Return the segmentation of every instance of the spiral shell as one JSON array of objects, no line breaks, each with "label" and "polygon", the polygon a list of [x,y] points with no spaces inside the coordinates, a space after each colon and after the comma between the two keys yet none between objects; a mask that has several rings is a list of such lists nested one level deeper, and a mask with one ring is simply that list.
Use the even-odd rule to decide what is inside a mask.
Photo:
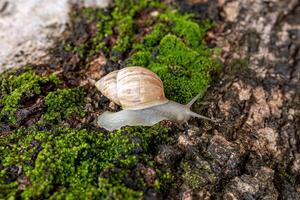
[{"label": "spiral shell", "polygon": [[117,91],[117,75],[119,71],[117,70],[118,71],[114,71],[101,78],[100,80],[95,83],[96,88],[105,96],[115,103],[119,105],[121,105],[121,104],[118,98]]},{"label": "spiral shell", "polygon": [[149,70],[145,68],[141,67],[127,67],[120,70],[114,71],[110,73],[102,78],[96,83],[96,87],[100,90],[102,94],[117,104],[123,107],[123,109],[133,110],[137,110],[146,108],[167,103],[168,101],[165,96],[163,84],[160,78],[156,74]]}]

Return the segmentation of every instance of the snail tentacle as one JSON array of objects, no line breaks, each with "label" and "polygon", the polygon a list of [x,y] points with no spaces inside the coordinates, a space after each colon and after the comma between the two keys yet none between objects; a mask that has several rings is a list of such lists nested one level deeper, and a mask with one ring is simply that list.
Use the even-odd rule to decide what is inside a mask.
[{"label": "snail tentacle", "polygon": [[207,120],[211,121],[216,123],[217,121],[213,119],[207,117],[199,114],[192,111],[189,111],[188,113],[191,117],[195,117]]},{"label": "snail tentacle", "polygon": [[188,104],[185,105],[189,108],[199,99],[199,98],[203,96],[203,95],[210,86],[209,85],[206,87],[197,94]]}]

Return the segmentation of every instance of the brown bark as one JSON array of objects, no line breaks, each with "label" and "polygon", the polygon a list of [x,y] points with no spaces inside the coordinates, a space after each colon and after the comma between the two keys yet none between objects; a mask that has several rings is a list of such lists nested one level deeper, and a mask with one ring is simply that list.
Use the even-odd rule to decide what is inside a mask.
[{"label": "brown bark", "polygon": [[[223,71],[218,76],[205,101],[210,102],[207,108],[208,113],[223,122],[215,126],[178,135],[178,145],[185,153],[185,158],[196,167],[195,163],[208,162],[212,170],[209,175],[204,173],[200,176],[204,179],[212,175],[218,178],[216,182],[208,182],[199,189],[191,190],[190,186],[183,184],[178,198],[189,199],[193,197],[203,199],[300,199],[300,122],[299,118],[300,102],[300,2],[296,0],[275,0],[271,1],[251,0],[218,0],[220,1],[180,2],[185,9],[200,9],[203,5],[207,6],[206,15],[215,18],[218,22],[218,27],[208,34],[208,41],[222,49],[221,58],[224,63]],[[219,15],[215,14],[216,9],[220,11]]]}]

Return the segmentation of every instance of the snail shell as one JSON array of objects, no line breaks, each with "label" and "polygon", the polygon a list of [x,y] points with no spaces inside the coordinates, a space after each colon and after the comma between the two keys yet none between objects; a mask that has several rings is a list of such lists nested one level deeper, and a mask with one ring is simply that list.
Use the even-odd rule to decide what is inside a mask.
[{"label": "snail shell", "polygon": [[138,110],[147,108],[167,103],[169,100],[165,97],[163,84],[160,78],[156,74],[149,70],[145,68],[141,67],[127,67],[120,70],[114,71],[105,76],[95,83],[96,87],[100,90],[103,95],[107,97],[115,103],[119,105],[124,109],[131,110]]}]

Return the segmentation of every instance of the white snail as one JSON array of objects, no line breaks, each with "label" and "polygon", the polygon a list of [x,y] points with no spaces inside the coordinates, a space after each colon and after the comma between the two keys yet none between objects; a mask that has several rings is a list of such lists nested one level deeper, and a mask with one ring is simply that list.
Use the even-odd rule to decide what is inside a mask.
[{"label": "white snail", "polygon": [[115,130],[127,125],[132,126],[136,126],[140,125],[145,126],[151,126],[163,120],[170,120],[176,122],[183,123],[188,121],[190,117],[196,117],[209,120],[211,119],[193,112],[190,109],[191,105],[201,96],[201,92],[186,105],[183,105],[173,101],[169,100],[165,97],[163,84],[160,78],[156,74],[145,68],[141,67],[127,67],[120,70],[114,71],[108,74],[94,84],[101,93],[115,103],[121,106],[124,110],[114,113],[106,111],[98,117],[97,121],[98,125],[110,131]]}]

